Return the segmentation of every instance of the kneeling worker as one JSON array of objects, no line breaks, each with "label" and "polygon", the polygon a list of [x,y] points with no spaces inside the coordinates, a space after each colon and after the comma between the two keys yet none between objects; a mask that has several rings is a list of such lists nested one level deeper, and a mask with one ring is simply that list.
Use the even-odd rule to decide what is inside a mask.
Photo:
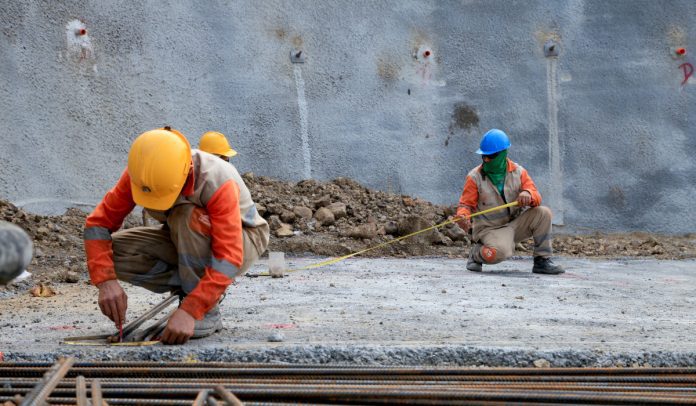
[{"label": "kneeling worker", "polygon": [[[140,286],[157,293],[177,292],[182,299],[179,308],[170,318],[162,335],[162,342],[169,344],[182,344],[189,339],[207,336],[223,328],[218,303],[226,288],[265,251],[269,241],[269,226],[258,213],[249,191],[235,168],[212,155],[198,150],[191,150],[189,143],[181,133],[168,127],[142,133],[133,143],[129,153],[127,167],[116,184],[87,218],[84,233],[86,253],[91,280],[99,289],[100,310],[118,326],[126,321],[127,296],[117,279]],[[156,226],[138,227],[117,231],[137,203],[150,215],[164,224]]]},{"label": "kneeling worker", "polygon": [[552,253],[551,240],[551,209],[541,205],[542,199],[532,179],[524,168],[507,158],[507,151],[511,144],[507,135],[501,130],[493,129],[484,134],[477,153],[482,155],[483,163],[470,171],[466,178],[464,189],[461,195],[457,212],[457,216],[464,218],[456,223],[467,233],[471,227],[471,213],[517,201],[520,205],[506,209],[475,217],[473,223],[472,245],[466,269],[476,272],[482,272],[482,263],[491,264],[499,263],[512,255],[516,244],[530,237],[534,238],[534,263],[532,272],[543,274],[559,274],[564,272],[561,266],[554,264],[550,258]]}]

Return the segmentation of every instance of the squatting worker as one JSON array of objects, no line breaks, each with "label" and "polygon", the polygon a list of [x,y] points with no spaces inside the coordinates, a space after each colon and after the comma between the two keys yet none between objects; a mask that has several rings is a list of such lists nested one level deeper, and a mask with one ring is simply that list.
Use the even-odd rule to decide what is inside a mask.
[{"label": "squatting worker", "polygon": [[200,150],[217,156],[228,163],[231,158],[237,155],[237,151],[232,149],[225,135],[219,132],[214,131],[210,131],[202,134],[199,144],[199,148]]},{"label": "squatting worker", "polygon": [[[87,219],[84,233],[86,253],[91,280],[99,289],[99,305],[103,313],[119,326],[126,320],[127,297],[117,279],[140,286],[157,293],[178,292],[181,298],[179,309],[170,318],[162,335],[162,342],[170,344],[182,344],[189,339],[207,336],[223,328],[218,303],[226,288],[265,251],[269,241],[269,226],[258,213],[249,191],[235,168],[212,155],[198,150],[191,150],[188,140],[178,131],[165,127],[143,133],[133,142],[128,157],[128,165],[115,186],[111,189]],[[139,227],[117,231],[137,203],[162,224],[157,226]]]},{"label": "squatting worker", "polygon": [[561,266],[554,264],[550,258],[552,253],[551,240],[551,209],[541,205],[542,199],[533,181],[525,169],[507,157],[507,153],[511,144],[507,135],[502,130],[492,129],[484,134],[476,153],[482,155],[483,163],[470,171],[467,175],[464,188],[460,198],[457,215],[463,218],[457,223],[465,232],[471,229],[471,213],[517,201],[520,205],[476,217],[473,221],[472,245],[467,264],[467,270],[481,272],[483,263],[490,264],[498,263],[513,255],[515,244],[532,236],[534,240],[534,263],[532,272],[543,274],[559,274],[564,272]]}]

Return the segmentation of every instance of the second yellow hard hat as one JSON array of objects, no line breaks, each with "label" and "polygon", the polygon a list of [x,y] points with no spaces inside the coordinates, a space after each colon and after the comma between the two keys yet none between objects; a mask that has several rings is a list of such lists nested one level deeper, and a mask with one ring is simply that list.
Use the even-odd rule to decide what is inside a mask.
[{"label": "second yellow hard hat", "polygon": [[208,153],[230,157],[237,155],[237,153],[230,145],[224,134],[213,131],[209,131],[202,135],[199,145],[199,149]]}]

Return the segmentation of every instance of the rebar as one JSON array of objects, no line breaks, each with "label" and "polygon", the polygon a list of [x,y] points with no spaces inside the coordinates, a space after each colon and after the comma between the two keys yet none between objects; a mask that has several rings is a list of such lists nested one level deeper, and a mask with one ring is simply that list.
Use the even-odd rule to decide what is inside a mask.
[{"label": "rebar", "polygon": [[[74,364],[46,395],[52,404],[85,404],[87,383],[91,388],[92,404],[102,406],[105,401],[112,405],[216,405],[292,404],[418,404],[429,405],[518,403],[527,404],[696,404],[696,368],[499,368],[375,367],[217,363],[133,362],[83,362]],[[0,363],[0,403],[21,396],[30,396],[33,388],[43,383],[42,375],[57,367],[46,363]]]},{"label": "rebar", "polygon": [[43,375],[43,377],[24,398],[21,403],[21,406],[31,406],[44,405],[48,397],[56,386],[65,375],[74,363],[74,358],[64,358],[59,360],[56,364],[49,368]]}]

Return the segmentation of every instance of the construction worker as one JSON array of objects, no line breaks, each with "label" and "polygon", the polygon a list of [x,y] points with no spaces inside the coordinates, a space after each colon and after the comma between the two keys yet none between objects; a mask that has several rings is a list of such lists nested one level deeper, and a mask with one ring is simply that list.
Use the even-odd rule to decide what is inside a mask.
[{"label": "construction worker", "polygon": [[201,150],[217,156],[228,163],[231,158],[237,155],[237,151],[232,149],[225,135],[219,132],[210,131],[202,134],[199,144],[199,149]]},{"label": "construction worker", "polygon": [[511,143],[504,131],[493,129],[484,134],[476,153],[481,155],[483,162],[468,173],[457,211],[457,216],[463,218],[456,223],[467,233],[472,227],[470,214],[476,212],[517,201],[519,205],[475,217],[473,224],[472,244],[466,268],[471,271],[481,272],[483,263],[490,264],[498,263],[513,255],[516,243],[534,237],[534,263],[532,272],[542,274],[559,274],[564,272],[561,266],[554,264],[550,258],[552,253],[551,240],[551,209],[541,205],[542,199],[533,181],[525,169],[506,156]]},{"label": "construction worker", "polygon": [[0,221],[0,285],[4,285],[12,283],[18,277],[23,274],[30,263],[33,255],[33,246],[32,241],[29,236],[23,229],[16,225],[5,221]]},{"label": "construction worker", "polygon": [[[130,149],[127,168],[116,183],[86,220],[84,235],[89,272],[92,281],[99,289],[99,305],[102,312],[120,327],[126,319],[127,297],[117,279],[160,293],[178,292],[181,299],[179,309],[170,317],[161,338],[166,344],[182,344],[190,338],[206,337],[222,328],[218,302],[226,289],[238,275],[243,274],[266,249],[269,241],[269,226],[258,213],[249,191],[234,166],[225,163],[213,155],[197,150],[191,150],[188,140],[178,131],[166,127],[142,133],[133,143]],[[136,204],[141,206],[163,225],[138,227],[117,231]]]}]

